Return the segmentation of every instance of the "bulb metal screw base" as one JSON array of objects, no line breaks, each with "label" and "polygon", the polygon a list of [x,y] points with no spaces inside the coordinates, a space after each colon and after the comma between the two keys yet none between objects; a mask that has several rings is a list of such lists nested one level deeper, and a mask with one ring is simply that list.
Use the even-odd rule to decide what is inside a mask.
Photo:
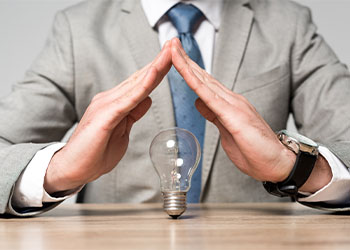
[{"label": "bulb metal screw base", "polygon": [[168,192],[163,192],[164,204],[163,208],[166,213],[174,219],[176,219],[185,212],[187,206],[186,192],[176,191],[170,191]]}]

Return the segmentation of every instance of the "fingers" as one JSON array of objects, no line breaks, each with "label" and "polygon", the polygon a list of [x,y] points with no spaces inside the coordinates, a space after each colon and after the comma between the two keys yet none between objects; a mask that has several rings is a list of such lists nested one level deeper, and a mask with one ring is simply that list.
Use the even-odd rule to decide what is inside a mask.
[{"label": "fingers", "polygon": [[[170,44],[168,41],[164,46],[162,50],[154,60],[149,64],[129,77],[126,81],[112,89],[101,93],[96,96],[93,101],[95,109],[101,114],[99,116],[104,118],[106,127],[112,129],[133,110],[141,103],[146,100],[146,103],[150,103],[147,100],[148,96],[159,83],[171,68],[171,57]],[[138,121],[138,117],[134,117]]]},{"label": "fingers", "polygon": [[[140,79],[145,80],[141,82],[145,86],[146,90],[150,86],[149,91],[152,91],[161,81],[164,77],[169,71],[172,65],[171,50],[171,44],[168,40],[163,47],[162,51],[161,51],[153,61],[153,62],[146,66],[146,75],[150,75],[151,77],[147,79],[143,78]],[[147,96],[151,93],[149,92],[144,94]]]},{"label": "fingers", "polygon": [[195,103],[195,105],[198,110],[204,118],[213,123],[218,129],[221,135],[221,137],[226,139],[227,140],[233,140],[232,136],[222,124],[219,119],[218,120],[214,112],[211,111],[207,106],[201,99],[197,99]]},{"label": "fingers", "polygon": [[229,135],[232,136],[238,133],[245,121],[247,116],[245,113],[249,106],[243,101],[241,97],[225,87],[197,65],[189,58],[183,49],[178,39],[172,39],[172,57],[173,63],[177,70],[181,74],[188,85],[198,96],[200,100],[196,101],[196,106],[199,112],[208,120],[214,123],[218,128],[222,137],[225,138]]},{"label": "fingers", "polygon": [[172,57],[173,63],[178,72],[180,73],[188,85],[199,97],[206,105],[208,108],[218,116],[226,109],[228,108],[228,104],[226,100],[219,95],[221,93],[216,93],[210,88],[196,75],[195,71],[199,72],[198,66],[192,67],[190,64],[190,60],[187,55],[182,52],[177,40],[173,39],[172,42]]},{"label": "fingers", "polygon": [[236,95],[232,91],[222,84],[216,80],[189,57],[184,50],[178,38],[174,38],[171,42],[172,42],[172,46],[173,46],[177,47],[179,52],[184,59],[191,68],[194,74],[208,87],[213,90],[213,91],[226,99],[227,98],[231,95]]},{"label": "fingers", "polygon": [[[143,90],[148,90],[148,93],[145,93],[145,96],[148,96],[152,90],[156,87],[171,68],[171,59],[170,42],[166,42],[161,51],[154,60],[141,69],[137,71],[127,79],[123,82],[119,84],[105,93],[112,96],[112,98],[117,98],[124,95],[129,93],[136,93],[131,90],[138,90],[141,84]],[[155,72],[157,77],[145,79],[148,74],[154,74]]]},{"label": "fingers", "polygon": [[[229,157],[240,170],[258,180],[267,180],[278,181],[285,178],[285,173],[290,173],[290,168],[293,164],[289,164],[291,157],[285,157],[283,153],[281,154],[285,148],[281,148],[281,145],[270,127],[259,114],[252,104],[244,97],[233,92],[222,85],[202,69],[194,62],[190,59],[183,49],[178,39],[173,39],[171,52],[173,64],[191,89],[194,90],[200,99],[196,101],[196,106],[200,113],[207,119],[215,124],[219,131],[221,136],[221,143],[223,148]],[[287,165],[287,171],[279,166]],[[262,151],[261,148],[268,149]],[[295,161],[294,157],[291,162]]]},{"label": "fingers", "polygon": [[128,93],[130,95],[132,100],[134,98],[137,104],[141,101],[145,99],[162,80],[166,74],[167,74],[171,67],[171,59],[170,44],[168,41],[164,46],[162,50],[154,60],[153,62],[148,65],[142,70],[136,73],[136,75],[131,77],[131,79],[125,85],[122,89],[119,89],[115,92],[121,92],[123,97],[128,97]]}]

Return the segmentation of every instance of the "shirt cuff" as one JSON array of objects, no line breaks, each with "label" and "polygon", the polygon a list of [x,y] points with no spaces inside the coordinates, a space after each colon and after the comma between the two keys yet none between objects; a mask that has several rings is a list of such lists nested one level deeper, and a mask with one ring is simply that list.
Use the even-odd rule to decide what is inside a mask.
[{"label": "shirt cuff", "polygon": [[67,199],[75,195],[81,191],[83,189],[84,185],[82,185],[82,186],[75,189],[62,192],[61,191],[58,195],[54,197],[49,194],[44,190],[43,196],[42,198],[42,202],[59,202]]},{"label": "shirt cuff", "polygon": [[319,152],[327,161],[331,169],[333,176],[330,182],[325,186],[323,188],[307,197],[298,199],[299,201],[304,202],[322,202],[330,204],[344,204],[349,203],[350,199],[350,174],[348,169],[328,148],[321,146],[319,148]]},{"label": "shirt cuff", "polygon": [[51,198],[45,191],[43,186],[45,177],[46,171],[52,158],[55,153],[65,146],[65,143],[58,143],[49,146],[37,152],[26,168],[22,173],[17,181],[15,185],[14,192],[11,203],[14,207],[22,208],[29,207],[41,207],[44,205],[41,203],[49,201],[52,202],[60,201],[67,198],[66,196],[59,199],[55,198]]}]

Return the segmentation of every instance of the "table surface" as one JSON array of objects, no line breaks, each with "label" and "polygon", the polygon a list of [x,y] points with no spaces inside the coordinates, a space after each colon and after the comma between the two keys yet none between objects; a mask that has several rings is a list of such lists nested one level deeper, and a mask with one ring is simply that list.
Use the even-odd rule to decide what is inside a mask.
[{"label": "table surface", "polygon": [[47,213],[31,218],[0,218],[0,249],[23,249],[27,250],[56,249],[167,249],[315,249],[350,249],[350,214],[337,214],[311,209],[295,203],[236,203],[232,204],[202,204],[190,205],[184,215],[177,220],[170,219],[162,210],[162,204],[64,204]]}]

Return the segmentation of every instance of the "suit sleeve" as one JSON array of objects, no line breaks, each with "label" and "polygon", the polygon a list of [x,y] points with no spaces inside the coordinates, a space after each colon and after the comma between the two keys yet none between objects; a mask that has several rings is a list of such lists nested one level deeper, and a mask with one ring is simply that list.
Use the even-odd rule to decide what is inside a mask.
[{"label": "suit sleeve", "polygon": [[[51,33],[42,52],[25,75],[24,80],[14,85],[11,94],[0,101],[0,191],[0,214],[8,213],[16,215],[23,215],[23,211],[16,211],[9,202],[12,196],[14,186],[21,173],[38,151],[55,142],[59,142],[69,129],[77,120],[74,104],[74,47],[72,42],[70,28],[68,20],[64,12],[60,12],[56,16]],[[26,215],[35,214],[35,210],[30,210]],[[47,206],[47,210],[51,206]]]},{"label": "suit sleeve", "polygon": [[[317,32],[316,26],[313,24],[310,12],[307,8],[303,8],[299,13],[296,23],[295,41],[292,48],[293,88],[293,94],[291,102],[291,107],[295,120],[296,125],[300,133],[305,135],[325,146],[348,168],[350,167],[350,80],[350,74],[347,68],[344,64],[340,63],[336,55]],[[328,204],[320,202],[321,203],[305,203],[303,204],[322,208],[337,209],[350,209],[350,204]]]}]

